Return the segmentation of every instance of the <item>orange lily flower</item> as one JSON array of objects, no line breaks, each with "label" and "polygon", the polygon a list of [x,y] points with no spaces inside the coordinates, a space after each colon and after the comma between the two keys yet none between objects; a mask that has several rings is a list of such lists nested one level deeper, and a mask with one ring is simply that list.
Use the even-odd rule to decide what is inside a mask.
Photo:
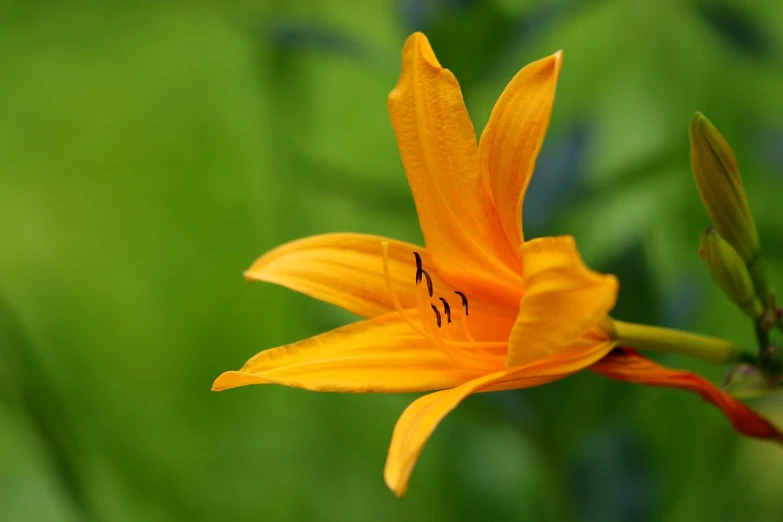
[{"label": "orange lily flower", "polygon": [[217,391],[246,385],[272,383],[318,391],[377,393],[435,391],[414,401],[403,413],[394,429],[384,474],[387,485],[402,497],[419,453],[439,422],[466,397],[472,393],[531,387],[557,380],[596,364],[616,347],[608,314],[615,304],[618,286],[615,276],[596,273],[584,265],[571,237],[565,236],[523,240],[522,203],[550,118],[563,56],[560,52],[525,66],[510,82],[494,108],[478,144],[455,76],[440,66],[425,36],[417,32],[405,42],[401,79],[387,100],[403,163],[415,202],[427,249],[393,239],[359,234],[329,234],[301,239],[276,248],[257,259],[245,273],[247,280],[275,283],[341,307],[365,319],[309,339],[258,353],[239,370],[223,373],[212,386]]},{"label": "orange lily flower", "polygon": [[515,76],[495,106],[479,146],[455,76],[439,64],[424,34],[412,34],[404,47],[402,76],[387,101],[427,248],[390,239],[356,234],[331,234],[301,239],[275,249],[258,259],[245,273],[247,279],[276,283],[339,306],[367,319],[300,342],[259,353],[238,372],[226,372],[217,379],[212,389],[221,390],[249,384],[274,383],[320,391],[359,392],[410,392],[443,390],[417,399],[404,413],[395,428],[385,472],[386,484],[401,496],[420,450],[440,420],[464,398],[474,392],[529,387],[560,379],[590,366],[614,348],[608,336],[607,314],[614,305],[619,284],[613,276],[594,273],[583,264],[571,237],[550,237],[524,241],[521,224],[522,200],[550,119],[562,57],[561,52],[529,64]]}]

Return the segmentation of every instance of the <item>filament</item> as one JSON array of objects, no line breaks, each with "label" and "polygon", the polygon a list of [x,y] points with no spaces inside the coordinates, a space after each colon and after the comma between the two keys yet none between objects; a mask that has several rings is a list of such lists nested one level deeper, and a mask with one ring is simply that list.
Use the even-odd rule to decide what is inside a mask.
[{"label": "filament", "polygon": [[426,337],[430,336],[419,326],[414,323],[407,315],[404,311],[393,289],[390,274],[388,256],[388,241],[382,241],[383,257],[383,269],[385,282],[394,307],[404,321],[415,331]]},{"label": "filament", "polygon": [[417,304],[422,324],[429,334],[428,337],[450,358],[455,362],[463,366],[474,368],[479,367],[481,368],[494,369],[495,365],[487,365],[487,361],[483,358],[464,350],[464,343],[444,339],[439,330],[432,322],[427,320],[427,315],[426,304],[430,302],[424,295],[424,290],[419,286],[417,286]]},{"label": "filament", "polygon": [[433,315],[440,316],[440,312],[437,307],[430,299],[433,295],[433,288],[430,276],[421,266],[420,256],[416,253],[416,283],[422,282],[422,274],[426,278],[427,286],[426,291],[421,284],[416,284],[416,303],[420,325],[416,323],[404,310],[393,287],[389,265],[389,241],[382,241],[383,263],[383,272],[385,283],[393,305],[403,321],[414,331],[433,342],[439,349],[457,364],[470,368],[493,370],[502,364],[502,359],[487,349],[507,348],[508,342],[476,342],[467,324],[467,299],[461,292],[457,292],[463,300],[464,313],[457,314],[461,330],[467,341],[460,341],[444,338],[452,319],[450,307],[444,298],[439,298],[444,305],[444,314],[449,320],[440,324],[435,324]]}]

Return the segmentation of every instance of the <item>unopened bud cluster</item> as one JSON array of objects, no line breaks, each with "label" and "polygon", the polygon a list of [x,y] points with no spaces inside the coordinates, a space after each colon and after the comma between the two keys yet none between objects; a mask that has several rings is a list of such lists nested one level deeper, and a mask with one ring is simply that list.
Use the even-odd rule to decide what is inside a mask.
[{"label": "unopened bud cluster", "polygon": [[764,313],[768,299],[768,291],[760,268],[758,233],[748,205],[736,158],[729,144],[715,126],[701,113],[696,113],[692,119],[689,131],[691,147],[691,167],[701,199],[714,228],[706,230],[702,237],[700,252],[715,280],[726,295],[756,320]]},{"label": "unopened bud cluster", "polygon": [[701,113],[696,113],[692,118],[689,130],[691,147],[690,152],[692,170],[701,199],[713,226],[702,233],[699,251],[713,278],[723,292],[749,316],[754,320],[759,344],[758,366],[765,377],[771,381],[779,382],[783,372],[780,351],[770,343],[769,332],[776,320],[769,320],[778,312],[768,289],[761,265],[758,233],[748,204],[735,155],[727,141],[714,125]]}]

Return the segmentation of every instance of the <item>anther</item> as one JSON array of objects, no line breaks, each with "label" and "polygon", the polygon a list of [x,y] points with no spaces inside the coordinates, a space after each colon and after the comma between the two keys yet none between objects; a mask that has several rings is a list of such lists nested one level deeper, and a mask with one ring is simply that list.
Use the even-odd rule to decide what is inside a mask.
[{"label": "anther", "polygon": [[441,320],[441,316],[440,312],[435,305],[431,304],[431,309],[435,312],[437,325],[440,329],[442,323]]},{"label": "anther", "polygon": [[423,269],[421,270],[426,279],[427,286],[429,295],[431,298],[433,295],[433,285],[432,280],[430,276],[426,270]]},{"label": "anther", "polygon": [[465,315],[468,316],[468,300],[466,296],[463,292],[459,291],[455,291],[455,294],[459,295],[461,297],[463,308],[464,306],[465,311]]},{"label": "anther", "polygon": [[423,270],[422,265],[422,261],[421,257],[418,252],[414,252],[415,259],[416,263],[416,284],[420,283],[422,280],[422,276]]},{"label": "anther", "polygon": [[451,315],[450,306],[448,302],[442,297],[439,297],[440,301],[442,302],[444,307],[444,311],[447,321],[447,323],[451,323]]}]

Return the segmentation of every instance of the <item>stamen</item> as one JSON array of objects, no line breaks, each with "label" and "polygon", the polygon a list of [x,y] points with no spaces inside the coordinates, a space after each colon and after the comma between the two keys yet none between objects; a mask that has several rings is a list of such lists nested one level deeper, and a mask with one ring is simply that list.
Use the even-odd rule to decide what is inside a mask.
[{"label": "stamen", "polygon": [[447,319],[447,323],[451,323],[451,312],[449,303],[442,297],[439,297],[440,301],[443,303],[444,309],[445,314]]},{"label": "stamen", "polygon": [[[387,289],[394,307],[404,322],[414,331],[431,341],[456,363],[469,368],[495,370],[502,366],[503,358],[486,351],[487,348],[500,348],[507,347],[507,342],[478,342],[474,341],[465,323],[465,317],[460,314],[460,321],[469,341],[458,341],[445,338],[441,335],[442,318],[436,306],[431,303],[420,286],[416,285],[416,296],[419,324],[415,322],[403,309],[393,287],[389,268],[388,241],[382,241],[383,261],[383,273]],[[428,302],[436,315],[437,327],[428,318],[426,308]],[[431,278],[422,267],[422,274],[428,279],[428,291],[432,297]],[[449,319],[451,310],[443,298],[439,298],[444,302],[444,310],[448,310],[447,319]],[[465,307],[466,298],[462,302]]]},{"label": "stamen", "polygon": [[426,270],[422,269],[422,272],[426,279],[427,287],[429,295],[429,297],[433,297],[433,284],[432,280],[430,276]]},{"label": "stamen", "polygon": [[414,323],[407,315],[404,311],[393,289],[390,275],[388,251],[389,242],[383,240],[381,244],[383,253],[383,263],[384,279],[394,307],[404,321],[415,331],[425,337],[431,337],[424,330],[424,329]]},{"label": "stamen", "polygon": [[465,315],[459,314],[458,317],[458,321],[465,336],[470,342],[476,342],[468,326],[467,321]]},{"label": "stamen", "polygon": [[431,304],[431,307],[433,311],[434,311],[436,316],[436,320],[438,328],[440,328],[442,324],[441,317],[441,315],[437,307],[433,304]]},{"label": "stamen", "polygon": [[[417,304],[420,318],[422,319],[422,324],[428,334],[427,337],[431,340],[451,359],[458,364],[470,368],[497,369],[496,365],[494,365],[484,357],[464,349],[463,344],[455,341],[450,341],[443,338],[441,331],[427,319],[425,304],[429,302],[423,290],[417,290]],[[439,312],[435,306],[430,304],[436,315],[436,320],[440,319]]]},{"label": "stamen", "polygon": [[459,295],[462,301],[462,304],[464,308],[465,312],[465,316],[469,316],[468,309],[468,300],[466,296],[463,292],[459,291],[455,291],[455,294]]},{"label": "stamen", "polygon": [[416,284],[419,284],[422,280],[422,276],[423,270],[422,265],[422,261],[421,257],[418,252],[414,252],[415,259],[416,265]]}]

